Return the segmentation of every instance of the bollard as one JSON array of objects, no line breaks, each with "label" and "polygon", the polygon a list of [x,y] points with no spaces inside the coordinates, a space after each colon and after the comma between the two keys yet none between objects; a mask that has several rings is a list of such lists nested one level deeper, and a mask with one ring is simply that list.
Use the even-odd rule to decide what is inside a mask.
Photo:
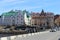
[{"label": "bollard", "polygon": [[23,35],[18,35],[18,37],[23,37]]},{"label": "bollard", "polygon": [[1,40],[8,40],[7,37],[1,37]]},{"label": "bollard", "polygon": [[31,34],[34,35],[34,33]]},{"label": "bollard", "polygon": [[26,34],[21,35],[24,37],[25,37],[28,35]]},{"label": "bollard", "polygon": [[39,34],[39,33],[40,32],[36,33]]},{"label": "bollard", "polygon": [[7,36],[7,40],[11,40],[10,35],[8,38]]},{"label": "bollard", "polygon": [[37,35],[37,33],[33,33],[36,35]]},{"label": "bollard", "polygon": [[31,36],[31,34],[26,34],[29,36]]},{"label": "bollard", "polygon": [[16,36],[10,36],[10,39],[12,40],[16,38]]}]

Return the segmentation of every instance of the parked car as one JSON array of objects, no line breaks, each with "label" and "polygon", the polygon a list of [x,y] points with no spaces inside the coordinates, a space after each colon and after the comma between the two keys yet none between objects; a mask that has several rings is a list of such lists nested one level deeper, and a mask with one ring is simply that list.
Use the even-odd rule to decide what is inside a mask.
[{"label": "parked car", "polygon": [[50,32],[56,32],[56,29],[51,29]]},{"label": "parked car", "polygon": [[57,30],[60,31],[60,27],[58,27]]},{"label": "parked car", "polygon": [[58,39],[59,40],[60,40],[60,38]]}]

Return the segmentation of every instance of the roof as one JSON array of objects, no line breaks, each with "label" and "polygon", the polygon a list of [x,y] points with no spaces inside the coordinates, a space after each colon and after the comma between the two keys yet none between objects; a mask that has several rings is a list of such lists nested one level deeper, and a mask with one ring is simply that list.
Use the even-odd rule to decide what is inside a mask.
[{"label": "roof", "polygon": [[55,15],[54,18],[54,20],[58,18],[60,15]]},{"label": "roof", "polygon": [[10,12],[6,12],[1,15],[5,16],[9,16],[16,15],[18,13],[14,11],[8,11]]}]

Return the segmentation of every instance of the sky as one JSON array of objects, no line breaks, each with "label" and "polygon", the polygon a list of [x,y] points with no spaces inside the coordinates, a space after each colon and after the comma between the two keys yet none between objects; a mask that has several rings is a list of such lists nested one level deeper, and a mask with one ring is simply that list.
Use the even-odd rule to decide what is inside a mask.
[{"label": "sky", "polygon": [[60,0],[0,0],[0,15],[5,12],[9,12],[8,11],[17,9],[18,10],[24,10],[27,9],[25,10],[32,12],[30,11],[35,12],[41,12],[41,11],[43,8],[45,12],[53,12],[55,14],[60,14]]}]

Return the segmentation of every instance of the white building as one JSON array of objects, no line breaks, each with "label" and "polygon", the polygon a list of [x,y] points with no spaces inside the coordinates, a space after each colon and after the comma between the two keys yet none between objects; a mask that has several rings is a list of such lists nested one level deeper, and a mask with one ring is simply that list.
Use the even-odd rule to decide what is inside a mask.
[{"label": "white building", "polygon": [[22,12],[23,11],[18,10],[14,11],[12,10],[9,12],[3,13],[2,16],[2,25],[6,25],[4,26],[10,25],[10,26],[14,25],[21,26],[19,25],[24,25],[25,24],[24,20],[24,16]]},{"label": "white building", "polygon": [[26,12],[24,15],[25,24],[27,25],[31,25],[31,16],[29,14],[28,16]]}]

